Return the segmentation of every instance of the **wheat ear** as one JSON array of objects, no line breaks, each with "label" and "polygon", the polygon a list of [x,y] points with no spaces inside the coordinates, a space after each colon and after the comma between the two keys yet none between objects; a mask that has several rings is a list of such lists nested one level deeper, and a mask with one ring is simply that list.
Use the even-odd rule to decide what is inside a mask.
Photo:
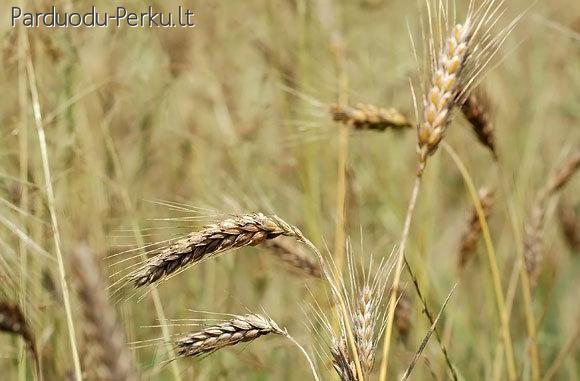
[{"label": "wheat ear", "polygon": [[209,354],[223,348],[235,345],[242,342],[248,342],[269,334],[276,334],[286,336],[286,332],[281,329],[272,319],[256,314],[249,314],[241,316],[236,316],[232,319],[221,324],[210,326],[200,331],[190,334],[178,339],[175,343],[176,352],[178,356],[187,357],[195,357],[206,354]]},{"label": "wheat ear", "polygon": [[[481,225],[477,211],[473,208],[467,229],[462,236],[458,261],[459,268],[463,269],[472,258],[481,235]],[[494,192],[487,188],[481,188],[478,193],[480,203],[486,219],[488,219],[494,204]]]},{"label": "wheat ear", "polygon": [[558,207],[558,213],[560,225],[562,231],[567,242],[571,249],[576,251],[580,251],[580,222],[577,214],[574,207],[563,200],[560,200]]},{"label": "wheat ear", "polygon": [[330,113],[334,121],[340,122],[345,125],[358,130],[374,130],[383,131],[387,129],[400,129],[409,128],[413,126],[406,116],[394,108],[385,109],[377,107],[373,105],[359,103],[355,106],[333,104],[330,108]]},{"label": "wheat ear", "polygon": [[224,220],[218,223],[205,226],[202,230],[192,233],[168,246],[161,249],[151,258],[146,261],[142,267],[130,274],[130,278],[135,287],[140,287],[157,282],[182,269],[222,252],[248,246],[255,246],[282,235],[295,237],[299,239],[303,236],[298,229],[288,224],[275,215],[267,216],[261,213],[255,213],[238,216]]},{"label": "wheat ear", "polygon": [[428,156],[433,154],[437,149],[449,124],[451,113],[460,92],[461,75],[468,52],[473,31],[470,17],[464,23],[455,26],[445,41],[444,45],[432,74],[430,88],[423,100],[423,120],[418,126],[418,147],[420,166],[420,172],[422,172],[426,164]]},{"label": "wheat ear", "polygon": [[349,355],[347,346],[346,339],[342,338],[342,339],[333,338],[330,348],[332,359],[333,367],[338,375],[341,381],[358,381],[356,374],[357,374],[354,363],[351,359]]},{"label": "wheat ear", "polygon": [[277,239],[265,241],[264,246],[269,249],[274,256],[283,262],[289,265],[289,268],[293,271],[313,277],[318,278],[322,278],[322,271],[317,259],[312,258],[307,255],[296,245],[288,241],[277,238]]},{"label": "wheat ear", "polygon": [[0,331],[20,336],[26,343],[35,361],[39,360],[34,338],[32,330],[19,306],[17,304],[3,301],[0,304]]},{"label": "wheat ear", "polygon": [[139,380],[134,367],[133,357],[127,346],[125,333],[117,320],[115,311],[109,302],[99,268],[95,262],[95,258],[89,248],[81,246],[72,255],[72,265],[76,282],[75,284],[81,307],[84,320],[83,332],[85,340],[85,371],[91,369],[99,380],[112,381],[128,381]]},{"label": "wheat ear", "polygon": [[580,149],[568,157],[562,166],[556,169],[549,178],[546,184],[538,193],[532,208],[530,216],[525,226],[524,249],[524,256],[526,269],[530,277],[530,281],[533,287],[537,282],[541,271],[543,259],[543,238],[542,238],[545,222],[545,218],[547,206],[549,199],[565,186],[580,166]]},{"label": "wheat ear", "polygon": [[493,121],[492,120],[492,109],[491,102],[488,95],[482,87],[479,87],[471,91],[462,105],[461,110],[479,141],[490,150],[494,157],[497,158],[496,143]]}]

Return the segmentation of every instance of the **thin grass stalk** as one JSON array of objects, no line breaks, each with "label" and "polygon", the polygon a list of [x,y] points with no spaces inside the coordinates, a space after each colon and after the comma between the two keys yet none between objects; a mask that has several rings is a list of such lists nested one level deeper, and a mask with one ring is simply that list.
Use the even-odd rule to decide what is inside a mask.
[{"label": "thin grass stalk", "polygon": [[[122,181],[124,180],[123,172],[120,160],[108,129],[103,126],[105,142],[107,148],[112,158],[114,170],[118,178]],[[160,295],[157,289],[151,285],[148,290],[151,294],[155,310],[158,320],[162,322],[167,321]],[[169,358],[175,358],[174,348],[171,344],[171,332],[168,324],[161,324],[161,329],[165,344],[165,349]],[[134,210],[133,205],[125,184],[120,187],[121,198],[125,208],[129,215],[134,216]],[[131,219],[131,226],[132,232],[137,243],[140,248],[145,247],[145,242],[137,222],[133,216]],[[178,381],[182,380],[180,368],[176,361],[171,361],[171,369],[174,380]],[[139,250],[141,260],[146,261],[147,255],[144,249]]]},{"label": "thin grass stalk", "polygon": [[[530,348],[529,352],[531,361],[532,375],[533,381],[538,381],[540,378],[540,369],[539,352],[537,342],[537,328],[533,310],[532,299],[531,285],[528,273],[525,264],[525,256],[523,238],[520,230],[521,222],[518,217],[513,202],[507,197],[508,216],[513,233],[518,260],[520,264],[519,275],[521,283],[522,296],[524,304],[524,311],[526,322],[526,327]],[[502,166],[498,163],[499,176],[501,180],[502,191],[505,196],[508,196],[508,187],[506,179],[504,175]],[[510,311],[513,304],[513,298],[509,306]]]},{"label": "thin grass stalk", "polygon": [[449,300],[457,286],[457,282],[451,290],[447,296],[438,314],[432,323],[430,328],[428,332],[422,341],[411,362],[401,378],[402,381],[407,380],[415,366],[417,361],[428,343],[429,340],[436,328],[438,322],[449,301]]},{"label": "thin grass stalk", "polygon": [[[337,216],[334,245],[335,251],[334,255],[338,270],[342,272],[345,260],[346,225],[347,215],[346,205],[347,189],[346,179],[347,175],[349,136],[348,126],[339,122],[339,141],[338,164],[337,191]],[[335,56],[338,73],[338,82],[339,86],[338,99],[340,105],[344,105],[348,104],[348,77],[344,65],[344,46],[335,46]]]},{"label": "thin grass stalk", "polygon": [[562,366],[566,358],[572,351],[580,339],[580,324],[578,324],[574,333],[569,338],[556,357],[554,361],[542,379],[542,381],[549,381],[553,380]]},{"label": "thin grass stalk", "polygon": [[[423,310],[429,321],[432,326],[435,321],[433,315],[428,307],[426,299],[420,289],[417,278],[411,268],[405,257],[405,265],[411,278],[415,288],[417,294],[422,304]],[[447,367],[449,368],[453,380],[456,381],[458,380],[458,376],[456,371],[452,364],[449,354],[445,345],[438,330],[436,326],[434,332],[445,359]]]},{"label": "thin grass stalk", "polygon": [[[26,72],[26,66],[22,59],[18,61],[19,84],[18,88],[20,113],[19,140],[19,179],[21,184],[26,184],[28,176],[29,164],[28,121],[28,102]],[[28,249],[24,240],[20,238],[19,243],[20,267],[20,304],[25,314],[27,313],[25,300],[28,290]],[[23,342],[19,342],[19,357],[21,360],[18,364],[18,376],[20,381],[26,381],[27,360],[24,354],[26,349]],[[20,208],[25,211],[29,211],[29,186],[22,185],[19,203]],[[24,38],[23,33],[19,33],[19,54],[25,56]],[[22,215],[21,222],[24,232],[28,233],[26,226],[26,217]],[[41,374],[41,370],[37,373]]]},{"label": "thin grass stalk", "polygon": [[35,72],[31,57],[29,41],[26,35],[27,53],[26,66],[35,122],[39,143],[45,182],[45,188],[48,206],[52,227],[52,233],[59,271],[59,278],[65,311],[69,338],[75,374],[77,380],[82,380],[82,373],[76,340],[75,325],[74,325],[66,272],[63,257],[61,250],[61,241],[56,210],[56,205],[49,162],[48,151],[42,116]]},{"label": "thin grass stalk", "polygon": [[392,290],[389,300],[388,308],[388,312],[384,337],[383,348],[383,354],[380,368],[379,381],[385,381],[387,377],[388,363],[391,339],[394,321],[394,316],[397,299],[397,294],[399,287],[403,264],[406,261],[405,256],[405,251],[411,224],[417,200],[422,178],[421,176],[416,176],[407,211],[400,245],[397,256],[397,259],[393,281]]},{"label": "thin grass stalk", "polygon": [[509,379],[513,381],[517,380],[517,373],[515,363],[513,348],[509,326],[509,319],[507,313],[503,292],[497,259],[483,208],[479,199],[477,191],[469,173],[460,158],[450,145],[443,141],[443,146],[445,150],[450,156],[459,170],[464,180],[466,186],[478,215],[480,222],[489,262],[497,308],[500,315],[501,331],[503,342]]}]

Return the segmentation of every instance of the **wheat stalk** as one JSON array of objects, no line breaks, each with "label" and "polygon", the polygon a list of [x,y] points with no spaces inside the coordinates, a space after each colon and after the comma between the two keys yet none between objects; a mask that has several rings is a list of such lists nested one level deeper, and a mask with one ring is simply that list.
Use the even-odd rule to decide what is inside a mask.
[{"label": "wheat stalk", "polygon": [[261,213],[253,213],[226,219],[218,223],[205,226],[202,230],[192,233],[168,246],[161,249],[151,258],[146,261],[143,266],[128,276],[136,288],[155,283],[182,269],[222,252],[248,246],[255,246],[282,235],[295,237],[300,240],[302,235],[298,229],[288,224],[276,216],[267,216]]},{"label": "wheat stalk", "polygon": [[239,315],[230,320],[217,325],[210,326],[198,332],[192,333],[178,339],[175,343],[175,347],[177,355],[183,357],[196,357],[201,355],[208,354],[223,348],[235,345],[242,342],[248,342],[269,334],[276,334],[286,336],[286,332],[279,328],[277,324],[271,319],[257,314],[248,314],[243,316]]},{"label": "wheat stalk", "polygon": [[[458,262],[460,269],[464,268],[473,256],[478,242],[481,236],[481,225],[477,211],[473,208],[468,226],[461,239],[460,249]],[[494,204],[494,192],[487,188],[481,188],[478,193],[480,203],[486,219],[488,219]]]},{"label": "wheat stalk", "polygon": [[132,355],[126,344],[126,337],[122,327],[117,320],[115,311],[109,302],[104,284],[93,254],[86,246],[77,249],[72,257],[72,264],[76,281],[75,285],[82,309],[82,313],[84,318],[85,360],[92,359],[84,362],[85,371],[91,370],[99,380],[112,381],[128,381],[139,380],[135,370]]},{"label": "wheat stalk", "polygon": [[374,130],[383,131],[387,129],[400,129],[409,128],[413,126],[406,116],[394,108],[385,109],[377,107],[373,105],[359,103],[354,106],[334,104],[330,106],[330,113],[333,120],[358,130]]},{"label": "wheat stalk", "polygon": [[274,256],[283,262],[289,265],[290,269],[309,276],[317,278],[322,278],[322,271],[319,263],[314,259],[306,255],[300,248],[288,241],[277,238],[278,239],[268,240],[264,242],[264,246],[269,249]]},{"label": "wheat stalk", "polygon": [[493,156],[497,159],[496,142],[494,131],[494,126],[492,120],[492,111],[491,102],[486,92],[482,87],[479,87],[470,92],[461,106],[461,110],[479,141],[492,152]]}]

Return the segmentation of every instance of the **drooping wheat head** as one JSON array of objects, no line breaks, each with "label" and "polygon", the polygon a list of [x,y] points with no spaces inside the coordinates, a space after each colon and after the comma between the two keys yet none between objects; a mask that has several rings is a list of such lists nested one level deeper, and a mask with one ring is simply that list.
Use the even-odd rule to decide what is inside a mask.
[{"label": "drooping wheat head", "polygon": [[176,272],[208,258],[224,252],[247,246],[255,246],[282,235],[294,237],[302,242],[302,233],[295,227],[288,224],[275,215],[267,216],[261,213],[254,213],[229,218],[217,223],[205,226],[202,230],[190,233],[185,237],[159,250],[139,268],[128,276],[135,287],[140,287],[158,282]]},{"label": "drooping wheat head", "polygon": [[316,278],[322,278],[322,271],[318,259],[308,255],[297,245],[288,240],[284,240],[279,237],[275,239],[266,241],[264,242],[264,246],[269,249],[272,254],[287,265],[291,271],[295,272]]},{"label": "drooping wheat head", "polygon": [[558,213],[561,230],[567,242],[571,249],[577,252],[580,251],[580,220],[578,215],[574,206],[570,204],[565,200],[560,200],[558,207]]},{"label": "drooping wheat head", "polygon": [[480,142],[491,151],[492,155],[497,159],[496,140],[494,130],[494,126],[492,118],[492,108],[490,99],[483,87],[479,86],[471,91],[465,100],[461,107],[462,113],[470,124],[472,130]]},{"label": "drooping wheat head", "polygon": [[409,336],[412,326],[412,310],[413,306],[412,301],[407,292],[403,290],[400,290],[397,296],[398,298],[398,302],[395,309],[395,324],[400,337],[405,343]]},{"label": "drooping wheat head", "polygon": [[359,103],[355,106],[342,105],[334,104],[330,106],[330,113],[333,120],[358,130],[374,130],[383,131],[387,129],[403,129],[412,127],[413,125],[404,114],[394,108],[385,109],[377,107],[373,105]]},{"label": "drooping wheat head", "polygon": [[[463,269],[472,258],[475,252],[479,240],[481,236],[481,225],[478,216],[477,211],[473,208],[468,226],[463,235],[461,240],[460,249],[458,260],[458,265],[460,269]],[[479,191],[479,198],[486,220],[490,216],[494,203],[494,192],[487,188],[481,188]]]},{"label": "drooping wheat head", "polygon": [[5,301],[0,301],[0,331],[21,337],[27,345],[35,361],[38,361],[37,351],[36,349],[35,342],[32,330],[28,322],[18,304]]},{"label": "drooping wheat head", "polygon": [[248,342],[269,334],[288,335],[272,319],[256,314],[248,314],[241,316],[236,316],[232,319],[223,323],[207,327],[200,331],[183,336],[175,341],[175,347],[177,355],[181,357],[195,357],[214,352],[220,349],[232,346],[242,342]]},{"label": "drooping wheat head", "polygon": [[116,313],[109,301],[104,283],[101,276],[101,272],[90,249],[85,246],[81,246],[72,255],[72,266],[75,278],[75,288],[77,292],[84,320],[83,329],[84,344],[83,349],[83,364],[86,372],[90,372],[97,380],[114,381],[130,381],[139,379],[135,369],[132,355],[127,345],[125,332],[117,320]]}]

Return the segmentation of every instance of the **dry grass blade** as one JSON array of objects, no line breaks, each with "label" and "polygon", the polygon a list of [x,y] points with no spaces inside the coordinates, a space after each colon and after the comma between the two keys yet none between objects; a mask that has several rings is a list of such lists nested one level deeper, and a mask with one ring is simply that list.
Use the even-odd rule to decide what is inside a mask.
[{"label": "dry grass blade", "polygon": [[546,211],[549,199],[565,186],[580,166],[580,150],[571,154],[561,167],[557,168],[549,178],[545,186],[541,189],[536,198],[528,221],[525,226],[524,249],[525,266],[530,278],[532,286],[536,285],[539,276],[541,272],[543,259],[543,232],[545,223]]},{"label": "dry grass blade", "polygon": [[402,381],[406,380],[410,375],[423,351],[428,343],[429,340],[435,330],[437,324],[442,314],[445,309],[448,302],[454,291],[457,286],[457,282],[451,290],[447,296],[439,312],[431,326],[428,332],[421,343],[413,359],[406,370],[401,378]]},{"label": "dry grass blade", "polygon": [[22,311],[18,305],[14,303],[1,301],[0,304],[0,331],[20,336],[26,343],[34,359],[38,361],[37,351],[36,349],[34,337],[31,329]]},{"label": "dry grass blade", "polygon": [[471,92],[467,97],[461,108],[462,113],[470,124],[473,131],[480,142],[490,150],[495,158],[497,158],[496,143],[492,118],[492,109],[491,102],[486,92],[482,87],[478,87]]},{"label": "dry grass blade", "polygon": [[247,246],[255,246],[282,235],[295,237],[299,239],[303,236],[298,229],[288,224],[276,216],[267,216],[261,213],[242,215],[227,219],[215,224],[208,225],[200,231],[191,233],[185,237],[166,247],[159,250],[155,256],[146,261],[142,267],[129,275],[135,287],[140,287],[154,283],[166,277],[187,266],[192,265],[219,253]]},{"label": "dry grass blade", "polygon": [[360,103],[355,106],[341,105],[335,104],[330,106],[330,113],[333,120],[358,130],[374,130],[383,131],[387,129],[403,129],[412,127],[413,125],[404,114],[393,108],[386,109],[377,107],[373,105]]},{"label": "dry grass blade", "polygon": [[84,320],[83,332],[85,340],[84,344],[86,356],[84,360],[85,373],[90,370],[98,380],[115,381],[128,381],[139,380],[135,370],[132,355],[127,346],[125,333],[117,320],[115,311],[109,302],[99,268],[91,251],[84,246],[77,249],[72,257],[74,273],[76,281],[75,285],[82,309]]},{"label": "dry grass blade", "polygon": [[176,352],[178,356],[185,357],[196,357],[201,355],[208,354],[223,348],[235,345],[242,342],[248,342],[269,334],[276,334],[286,336],[286,332],[279,328],[277,324],[271,319],[257,314],[248,314],[243,316],[236,316],[232,319],[221,324],[210,326],[200,331],[190,334],[178,339],[175,343]]},{"label": "dry grass blade", "polygon": [[317,278],[322,278],[322,271],[317,259],[309,257],[296,245],[291,242],[277,238],[277,239],[265,241],[264,244],[276,258],[287,264],[291,271]]},{"label": "dry grass blade", "polygon": [[338,339],[334,338],[330,350],[331,348],[332,361],[333,367],[337,373],[341,381],[357,381],[355,366],[348,353],[347,345],[345,339]]},{"label": "dry grass blade", "polygon": [[[458,261],[459,268],[463,269],[474,255],[478,242],[481,236],[481,226],[477,211],[473,208],[469,222],[468,227],[462,236]],[[486,219],[488,219],[494,204],[494,192],[486,188],[481,188],[478,193],[480,202]]]},{"label": "dry grass blade", "polygon": [[575,209],[572,205],[568,204],[565,200],[561,200],[558,207],[558,213],[560,225],[562,231],[567,242],[571,249],[576,251],[580,251],[580,221]]}]

